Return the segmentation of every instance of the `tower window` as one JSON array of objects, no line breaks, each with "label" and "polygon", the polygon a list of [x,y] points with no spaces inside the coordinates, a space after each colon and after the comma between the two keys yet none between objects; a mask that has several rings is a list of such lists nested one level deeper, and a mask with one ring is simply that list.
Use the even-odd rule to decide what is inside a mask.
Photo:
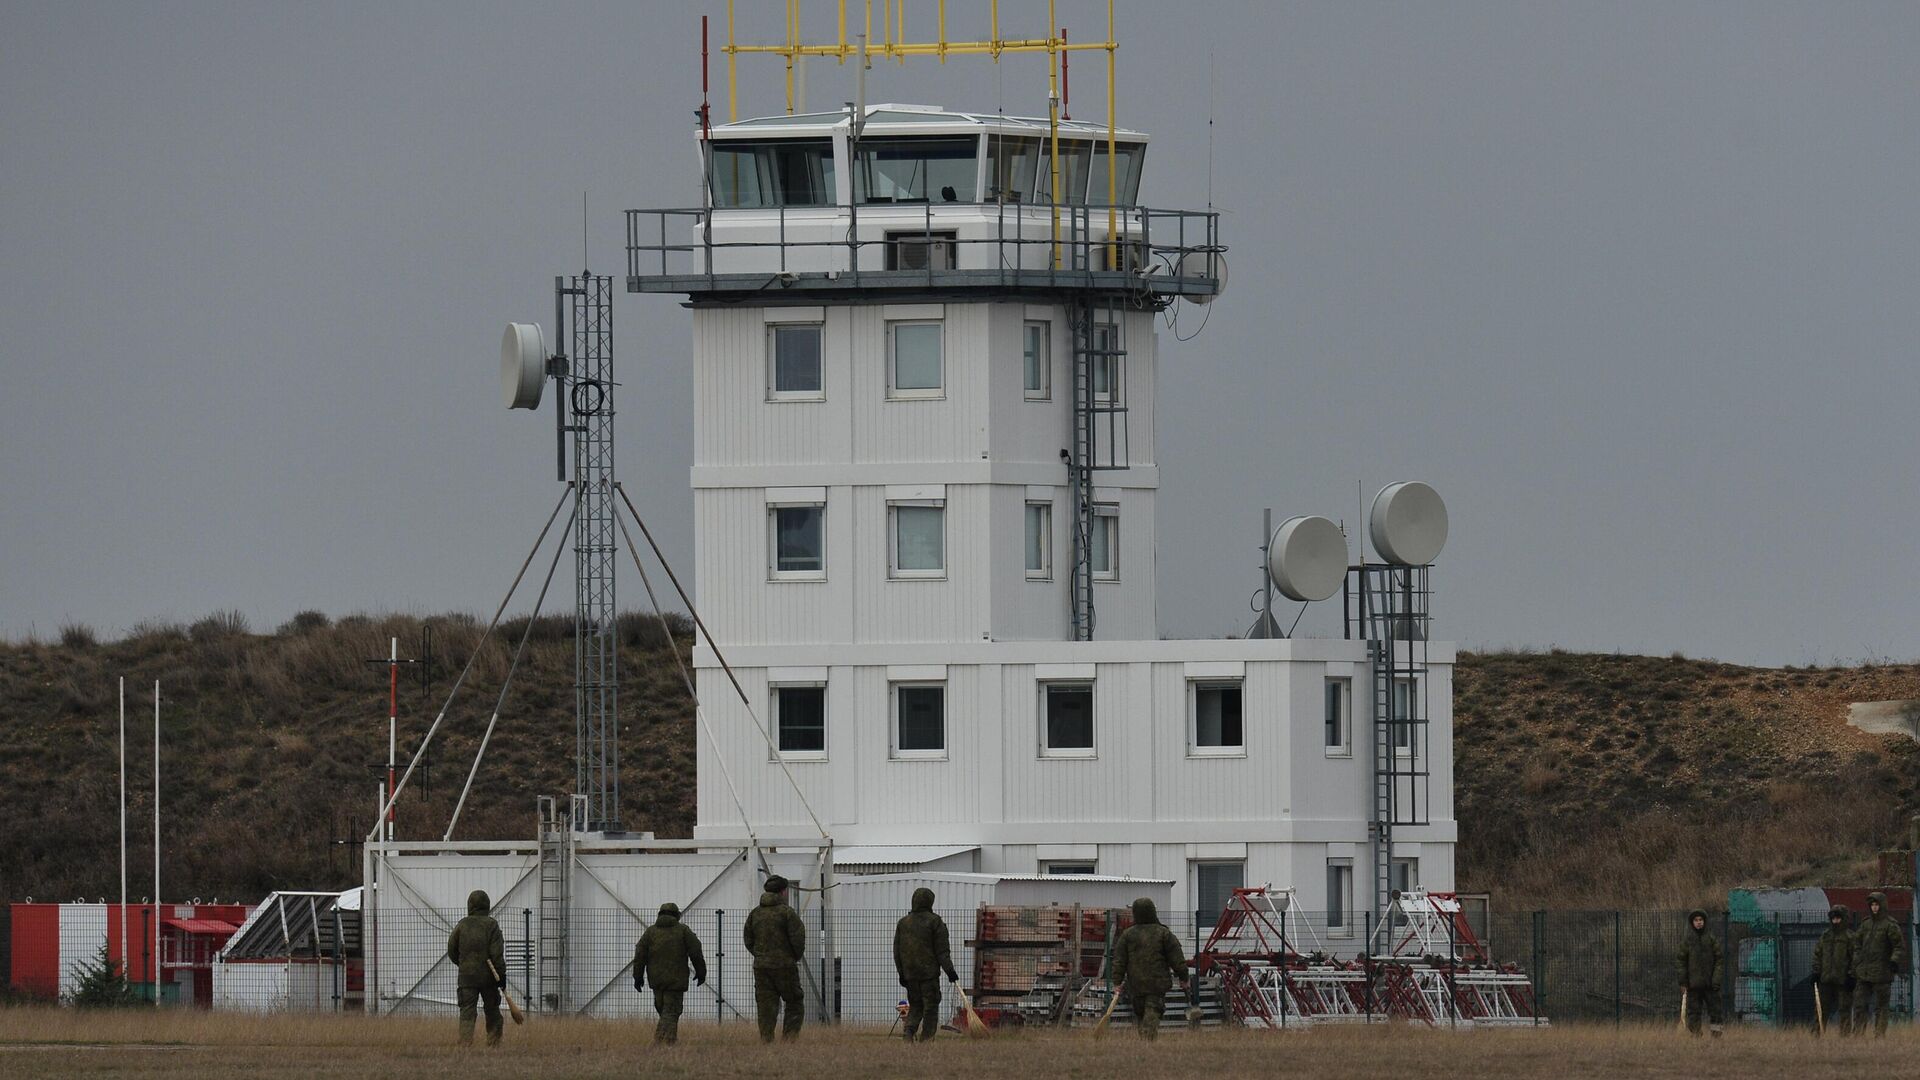
[{"label": "tower window", "polygon": [[1118,506],[1111,504],[1099,504],[1094,507],[1089,549],[1092,576],[1100,580],[1114,581],[1119,579],[1118,560]]},{"label": "tower window", "polygon": [[778,750],[782,756],[825,758],[825,686],[819,684],[774,686],[771,694],[772,718]]},{"label": "tower window", "polygon": [[1052,757],[1094,757],[1094,717],[1093,684],[1086,682],[1048,683],[1042,685],[1042,755]]},{"label": "tower window", "polygon": [[1236,681],[1190,682],[1191,745],[1194,755],[1235,755],[1245,753],[1242,682]]},{"label": "tower window", "polygon": [[822,327],[816,323],[771,324],[768,328],[769,373],[769,397],[776,400],[820,400],[824,397],[821,367]]},{"label": "tower window", "polygon": [[1045,580],[1051,578],[1051,504],[1046,502],[1027,502],[1025,506],[1025,572],[1029,579]]},{"label": "tower window", "polygon": [[895,578],[939,577],[945,574],[944,549],[944,504],[930,502],[893,503],[889,507],[890,524],[891,572]]},{"label": "tower window", "polygon": [[946,753],[944,721],[945,684],[895,684],[893,688],[894,738],[893,750],[896,758],[944,757]]},{"label": "tower window", "polygon": [[824,533],[825,517],[823,505],[794,505],[769,507],[772,552],[771,571],[776,579],[822,579],[825,575],[824,552]]},{"label": "tower window", "polygon": [[943,393],[943,325],[940,321],[890,322],[887,327],[888,347],[888,391],[891,398],[919,398],[940,397]]},{"label": "tower window", "polygon": [[1023,327],[1024,397],[1029,400],[1047,400],[1050,396],[1050,339],[1051,323],[1043,321],[1027,321]]}]

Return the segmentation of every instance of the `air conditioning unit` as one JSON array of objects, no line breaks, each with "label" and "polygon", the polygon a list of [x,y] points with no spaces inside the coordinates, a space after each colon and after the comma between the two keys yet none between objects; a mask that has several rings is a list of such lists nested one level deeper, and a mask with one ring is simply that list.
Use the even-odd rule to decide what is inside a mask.
[{"label": "air conditioning unit", "polygon": [[1100,267],[1104,270],[1118,270],[1136,274],[1145,274],[1151,271],[1151,252],[1147,243],[1137,238],[1125,238],[1115,241],[1098,243]]},{"label": "air conditioning unit", "polygon": [[955,269],[957,240],[954,233],[895,234],[889,237],[889,269],[918,271]]}]

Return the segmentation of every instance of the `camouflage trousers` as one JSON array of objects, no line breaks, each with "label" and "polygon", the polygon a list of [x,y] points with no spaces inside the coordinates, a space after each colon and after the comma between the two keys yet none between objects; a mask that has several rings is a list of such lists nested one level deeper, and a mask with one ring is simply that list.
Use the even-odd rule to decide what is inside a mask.
[{"label": "camouflage trousers", "polygon": [[1717,988],[1709,986],[1688,987],[1686,992],[1687,1030],[1695,1036],[1703,1035],[1702,1024],[1704,1020],[1716,1038],[1722,1033],[1723,1011],[1721,996]]},{"label": "camouflage trousers", "polygon": [[1165,1010],[1165,992],[1128,995],[1128,1003],[1133,1015],[1135,1027],[1143,1037],[1150,1041],[1156,1038]]},{"label": "camouflage trousers", "polygon": [[462,1045],[472,1045],[476,1020],[477,1005],[484,1000],[486,1040],[489,1046],[497,1046],[501,1042],[504,1026],[500,1010],[501,996],[498,986],[489,984],[478,988],[462,986],[457,990],[457,1000],[459,1011],[459,1040]]},{"label": "camouflage trousers", "polygon": [[1841,1035],[1849,1034],[1851,1027],[1852,993],[1845,982],[1823,982],[1817,984],[1821,1011],[1827,1029]]},{"label": "camouflage trousers", "polygon": [[754,968],[755,996],[759,1032],[762,1042],[773,1042],[776,1022],[780,1017],[781,1005],[785,1006],[784,1022],[781,1026],[781,1036],[786,1039],[796,1038],[803,1024],[804,995],[797,965],[775,968]]},{"label": "camouflage trousers", "polygon": [[910,1042],[916,1039],[930,1040],[934,1038],[939,1025],[939,1008],[942,998],[939,977],[904,982],[909,1009],[905,1022],[905,1037]]},{"label": "camouflage trousers", "polygon": [[654,1005],[659,1017],[654,1030],[654,1041],[668,1044],[672,1044],[677,1041],[677,1028],[684,1006],[685,991],[654,989]]},{"label": "camouflage trousers", "polygon": [[1870,1008],[1873,1016],[1873,1029],[1876,1037],[1884,1036],[1887,1029],[1891,986],[1890,982],[1871,983],[1860,980],[1853,991],[1853,1033],[1865,1035]]}]

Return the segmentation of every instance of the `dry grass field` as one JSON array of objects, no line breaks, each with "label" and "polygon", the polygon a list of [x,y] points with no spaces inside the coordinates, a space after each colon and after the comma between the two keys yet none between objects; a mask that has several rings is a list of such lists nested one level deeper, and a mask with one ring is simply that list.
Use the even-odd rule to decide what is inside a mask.
[{"label": "dry grass field", "polygon": [[1150,1046],[1123,1030],[1098,1039],[1085,1030],[996,1036],[976,1041],[946,1034],[932,1045],[908,1046],[876,1029],[811,1027],[797,1044],[761,1047],[748,1025],[684,1024],[681,1044],[669,1050],[650,1046],[648,1024],[542,1020],[508,1029],[506,1045],[497,1050],[457,1048],[452,1020],[239,1017],[195,1012],[106,1014],[42,1008],[0,1009],[0,1076],[347,1077],[459,1077],[465,1080],[547,1077],[833,1077],[837,1080],[913,1077],[1051,1077],[1292,1076],[1323,1078],[1454,1075],[1483,1080],[1506,1077],[1791,1077],[1795,1080],[1901,1075],[1920,1048],[1920,1031],[1901,1029],[1885,1040],[1815,1040],[1804,1033],[1734,1028],[1718,1043],[1682,1037],[1669,1027],[1565,1027],[1538,1031],[1453,1033],[1397,1027],[1331,1029],[1293,1034],[1172,1031]]}]

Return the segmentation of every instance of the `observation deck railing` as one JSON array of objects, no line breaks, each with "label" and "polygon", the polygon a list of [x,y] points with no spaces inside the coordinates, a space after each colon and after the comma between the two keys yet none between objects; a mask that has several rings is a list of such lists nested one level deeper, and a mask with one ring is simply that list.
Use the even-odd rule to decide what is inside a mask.
[{"label": "observation deck railing", "polygon": [[811,292],[886,289],[1088,290],[1129,295],[1143,303],[1163,305],[1178,296],[1201,301],[1220,294],[1226,274],[1218,211],[1060,206],[1057,238],[1051,205],[1011,203],[873,203],[861,205],[636,209],[626,211],[629,293],[696,293],[802,290]]}]

